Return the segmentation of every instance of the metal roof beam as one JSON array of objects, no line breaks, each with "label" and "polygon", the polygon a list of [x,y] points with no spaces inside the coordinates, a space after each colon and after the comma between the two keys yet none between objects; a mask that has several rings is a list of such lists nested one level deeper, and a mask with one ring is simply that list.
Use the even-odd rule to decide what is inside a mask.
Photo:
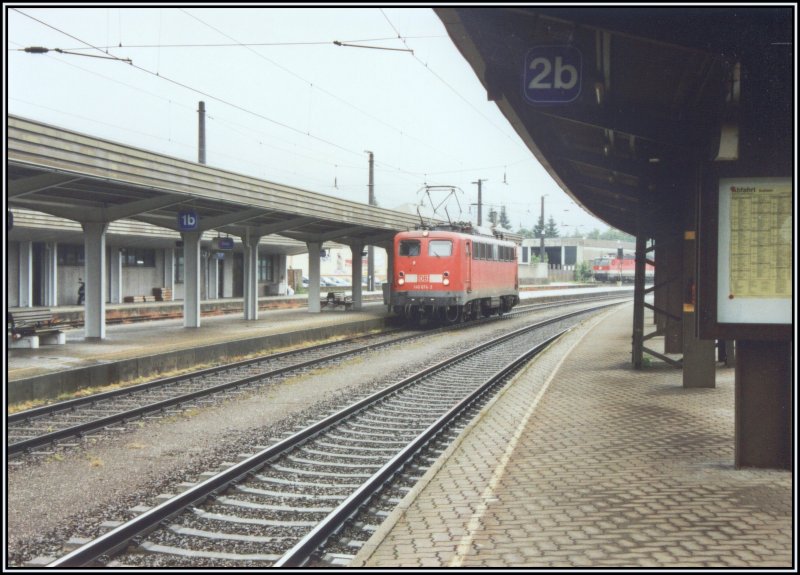
[{"label": "metal roof beam", "polygon": [[645,174],[652,169],[649,162],[626,159],[612,156],[606,156],[600,153],[594,154],[574,149],[558,153],[553,159],[573,164],[593,167],[628,176],[639,178],[643,178]]},{"label": "metal roof beam", "polygon": [[74,204],[48,202],[31,198],[14,198],[13,204],[59,217],[80,222],[110,222],[146,213],[158,209],[178,204],[187,200],[184,196],[170,194],[108,207],[102,207],[86,206],[74,207]]},{"label": "metal roof beam", "polygon": [[295,217],[271,224],[262,225],[255,230],[257,234],[262,236],[279,233],[288,230],[295,229],[314,222],[319,221],[318,218],[310,217]]},{"label": "metal roof beam", "polygon": [[[198,225],[198,231],[205,231],[220,228],[228,225],[245,222],[270,212],[257,208],[251,208],[253,209],[241,210],[209,218],[199,218]],[[177,230],[177,221],[176,228]]]},{"label": "metal roof beam", "polygon": [[293,231],[288,231],[282,234],[286,237],[300,241],[309,242],[318,242],[322,243],[328,241],[336,241],[345,237],[350,237],[357,233],[361,233],[370,232],[369,228],[354,226],[356,227],[343,228],[331,230],[323,233],[305,233]]},{"label": "metal roof beam", "polygon": [[[635,114],[623,107],[615,111],[604,109],[573,106],[564,106],[557,108],[540,108],[527,110],[530,115],[549,118],[605,130],[606,129],[682,149],[699,148],[706,144],[710,134],[710,130],[697,129],[704,123],[666,116],[655,111],[649,113],[638,106]],[[533,119],[526,119],[526,124],[537,122]]]},{"label": "metal roof beam", "polygon": [[46,173],[30,177],[27,177],[9,181],[7,190],[9,198],[18,198],[22,196],[34,193],[65,184],[75,182],[84,178],[77,176],[70,176],[62,174],[52,173]]},{"label": "metal roof beam", "polygon": [[590,189],[597,194],[617,200],[623,200],[635,203],[639,202],[640,198],[640,194],[634,189],[628,187],[624,188],[622,186],[606,181],[602,181],[573,174],[563,174],[564,180],[572,186],[576,186]]},{"label": "metal roof beam", "polygon": [[[185,196],[174,194],[168,194],[142,200],[135,201],[100,209],[102,217],[102,221],[113,221],[128,218],[132,216],[153,211],[157,209],[179,204],[188,200]],[[75,210],[82,212],[86,210]]]},{"label": "metal roof beam", "polygon": [[332,241],[358,233],[364,233],[365,229],[362,225],[353,227],[337,229],[318,235],[319,241]]}]

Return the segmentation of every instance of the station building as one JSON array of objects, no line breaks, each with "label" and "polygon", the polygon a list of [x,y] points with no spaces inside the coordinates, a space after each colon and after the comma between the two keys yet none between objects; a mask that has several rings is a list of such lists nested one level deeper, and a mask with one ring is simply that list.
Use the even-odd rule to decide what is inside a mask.
[{"label": "station building", "polygon": [[[77,222],[26,209],[14,208],[11,212],[14,223],[7,237],[6,256],[7,290],[6,307],[64,306],[77,305],[79,282],[86,279],[83,230]],[[182,238],[179,232],[133,220],[118,220],[110,224],[106,235],[105,266],[107,276],[105,301],[112,303],[183,300],[185,296],[185,276]],[[210,231],[204,233],[200,243],[200,295],[203,300],[243,297],[244,250],[239,239]],[[287,258],[307,251],[306,243],[271,234],[261,239],[258,249],[257,282],[259,296],[282,295],[287,292]]]}]

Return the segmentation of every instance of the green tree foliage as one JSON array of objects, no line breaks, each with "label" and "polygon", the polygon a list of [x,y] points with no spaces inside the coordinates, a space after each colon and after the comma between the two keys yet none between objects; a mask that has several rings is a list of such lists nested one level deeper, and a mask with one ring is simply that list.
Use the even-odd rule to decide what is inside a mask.
[{"label": "green tree foliage", "polygon": [[547,225],[545,229],[545,237],[556,238],[554,237],[559,237],[559,232],[557,224],[553,217],[551,216],[548,221]]},{"label": "green tree foliage", "polygon": [[499,216],[499,222],[500,226],[506,229],[511,229],[511,223],[508,217],[505,205],[502,205]]},{"label": "green tree foliage", "polygon": [[545,231],[545,225],[543,216],[539,216],[537,223],[534,227],[532,231],[534,237],[541,237],[544,229]]},{"label": "green tree foliage", "polygon": [[635,242],[635,237],[613,228],[608,227],[606,231],[602,232],[596,228],[594,229],[586,235],[587,239],[608,240],[619,240],[629,242]]},{"label": "green tree foliage", "polygon": [[592,277],[592,272],[591,265],[587,261],[582,261],[575,267],[574,276],[574,280],[580,282],[585,282],[589,281]]},{"label": "green tree foliage", "polygon": [[554,238],[559,237],[560,233],[555,219],[551,216],[545,225],[543,216],[540,216],[534,227],[530,229],[520,226],[517,232],[520,235],[526,238],[541,238],[543,231],[546,238]]},{"label": "green tree foliage", "polygon": [[489,222],[494,226],[496,226],[498,222],[498,212],[492,207],[489,212],[488,217]]}]

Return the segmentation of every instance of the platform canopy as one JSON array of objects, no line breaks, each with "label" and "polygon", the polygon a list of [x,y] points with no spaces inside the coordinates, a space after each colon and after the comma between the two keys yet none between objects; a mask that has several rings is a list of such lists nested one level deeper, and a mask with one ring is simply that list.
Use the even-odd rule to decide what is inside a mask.
[{"label": "platform canopy", "polygon": [[199,231],[211,230],[240,237],[249,234],[261,237],[275,234],[301,242],[336,242],[345,244],[378,245],[391,241],[396,232],[413,228],[421,222],[417,215],[362,204],[227,171],[202,164],[174,158],[10,115],[7,133],[7,183],[9,208],[32,210],[78,222],[115,222],[121,220],[140,222],[179,232],[195,223]]},{"label": "platform canopy", "polygon": [[653,232],[657,228],[673,228],[682,215],[681,204],[686,201],[680,178],[692,178],[696,165],[715,160],[737,160],[743,142],[761,147],[750,151],[750,162],[791,149],[792,69],[793,9],[749,6],[603,7],[586,6],[481,8],[435,8],[451,38],[508,120],[544,168],[578,204],[614,227],[632,234]]}]

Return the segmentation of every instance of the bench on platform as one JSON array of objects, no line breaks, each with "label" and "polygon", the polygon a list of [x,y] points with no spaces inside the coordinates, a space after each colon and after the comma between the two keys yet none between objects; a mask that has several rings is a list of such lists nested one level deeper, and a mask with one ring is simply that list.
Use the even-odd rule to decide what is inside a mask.
[{"label": "bench on platform", "polygon": [[16,310],[8,313],[7,325],[9,334],[9,347],[21,347],[38,348],[40,342],[46,344],[63,344],[67,341],[60,325],[55,323],[52,311],[48,308],[31,308]]},{"label": "bench on platform", "polygon": [[123,303],[143,303],[159,301],[155,295],[135,295],[133,296],[123,296]]},{"label": "bench on platform", "polygon": [[353,303],[352,296],[346,294],[341,292],[330,291],[325,299],[321,300],[321,307],[344,307],[347,311],[352,307]]}]

